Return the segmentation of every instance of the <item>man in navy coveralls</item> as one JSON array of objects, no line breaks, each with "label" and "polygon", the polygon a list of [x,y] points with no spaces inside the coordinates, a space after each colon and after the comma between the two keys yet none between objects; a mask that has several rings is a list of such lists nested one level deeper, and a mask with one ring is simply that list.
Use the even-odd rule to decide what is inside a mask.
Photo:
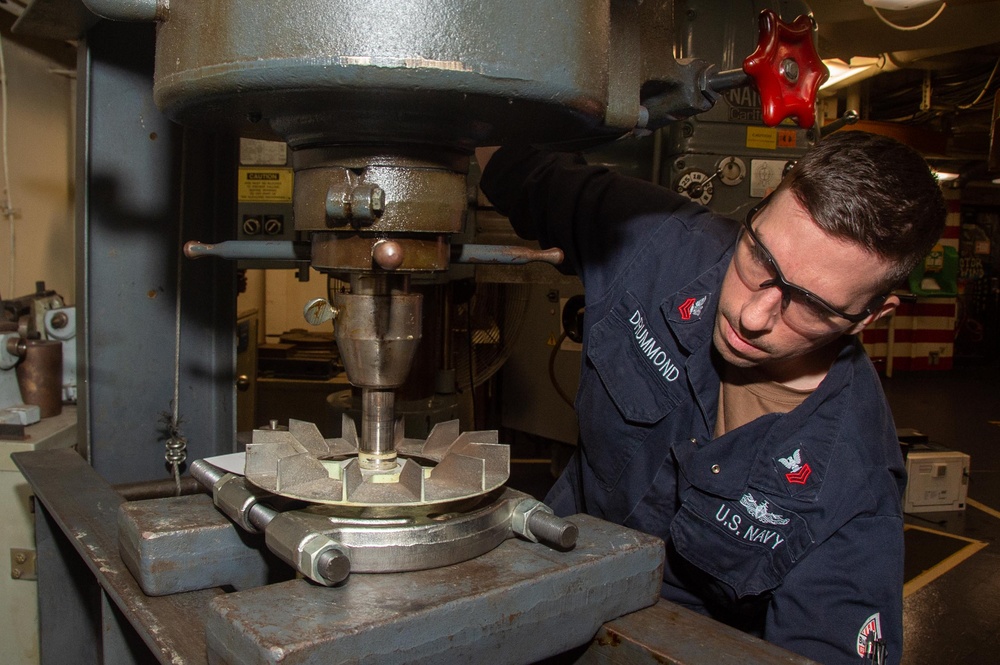
[{"label": "man in navy coveralls", "polygon": [[560,516],[583,512],[661,537],[667,545],[661,596],[823,663],[899,662],[902,650],[903,523],[901,497],[906,478],[895,427],[877,375],[856,336],[862,329],[893,311],[899,301],[891,292],[940,239],[946,213],[942,195],[928,166],[917,153],[890,138],[846,130],[825,138],[798,162],[774,193],[762,200],[739,224],[663,188],[622,176],[569,155],[548,154],[526,147],[502,148],[488,161],[481,188],[521,235],[565,250],[566,268],[580,275],[586,294],[582,371],[576,404],[580,425],[580,447],[546,500]]}]

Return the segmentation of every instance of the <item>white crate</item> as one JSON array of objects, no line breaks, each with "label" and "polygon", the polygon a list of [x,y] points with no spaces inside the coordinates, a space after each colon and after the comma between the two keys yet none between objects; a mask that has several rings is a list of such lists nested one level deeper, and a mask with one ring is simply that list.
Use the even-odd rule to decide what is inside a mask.
[{"label": "white crate", "polygon": [[911,451],[907,456],[906,463],[908,479],[905,495],[904,512],[913,513],[964,510],[967,496],[970,461],[969,455],[957,451],[941,450],[932,451]]}]

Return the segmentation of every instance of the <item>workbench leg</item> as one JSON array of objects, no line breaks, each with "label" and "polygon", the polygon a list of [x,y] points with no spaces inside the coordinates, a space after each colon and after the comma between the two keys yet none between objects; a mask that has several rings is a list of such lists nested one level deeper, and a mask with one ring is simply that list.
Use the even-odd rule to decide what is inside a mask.
[{"label": "workbench leg", "polygon": [[101,590],[91,572],[41,503],[35,501],[35,528],[37,559],[40,665],[63,665],[69,661],[81,665],[99,665],[98,625]]}]

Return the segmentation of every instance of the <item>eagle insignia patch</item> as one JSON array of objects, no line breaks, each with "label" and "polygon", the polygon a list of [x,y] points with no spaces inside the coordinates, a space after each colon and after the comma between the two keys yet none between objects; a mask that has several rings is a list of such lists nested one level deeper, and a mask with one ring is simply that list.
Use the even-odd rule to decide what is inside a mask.
[{"label": "eagle insignia patch", "polygon": [[802,462],[801,447],[787,457],[777,457],[778,461],[790,472],[785,474],[785,478],[789,483],[804,485],[808,479],[812,472],[810,465]]}]

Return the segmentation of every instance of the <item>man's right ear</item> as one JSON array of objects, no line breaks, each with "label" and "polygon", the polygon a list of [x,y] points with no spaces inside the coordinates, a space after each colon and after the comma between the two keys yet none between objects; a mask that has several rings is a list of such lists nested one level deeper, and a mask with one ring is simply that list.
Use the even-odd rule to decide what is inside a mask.
[{"label": "man's right ear", "polygon": [[890,294],[877,310],[861,321],[853,325],[848,329],[847,334],[855,335],[861,332],[870,325],[883,317],[891,315],[900,303],[899,297]]}]

